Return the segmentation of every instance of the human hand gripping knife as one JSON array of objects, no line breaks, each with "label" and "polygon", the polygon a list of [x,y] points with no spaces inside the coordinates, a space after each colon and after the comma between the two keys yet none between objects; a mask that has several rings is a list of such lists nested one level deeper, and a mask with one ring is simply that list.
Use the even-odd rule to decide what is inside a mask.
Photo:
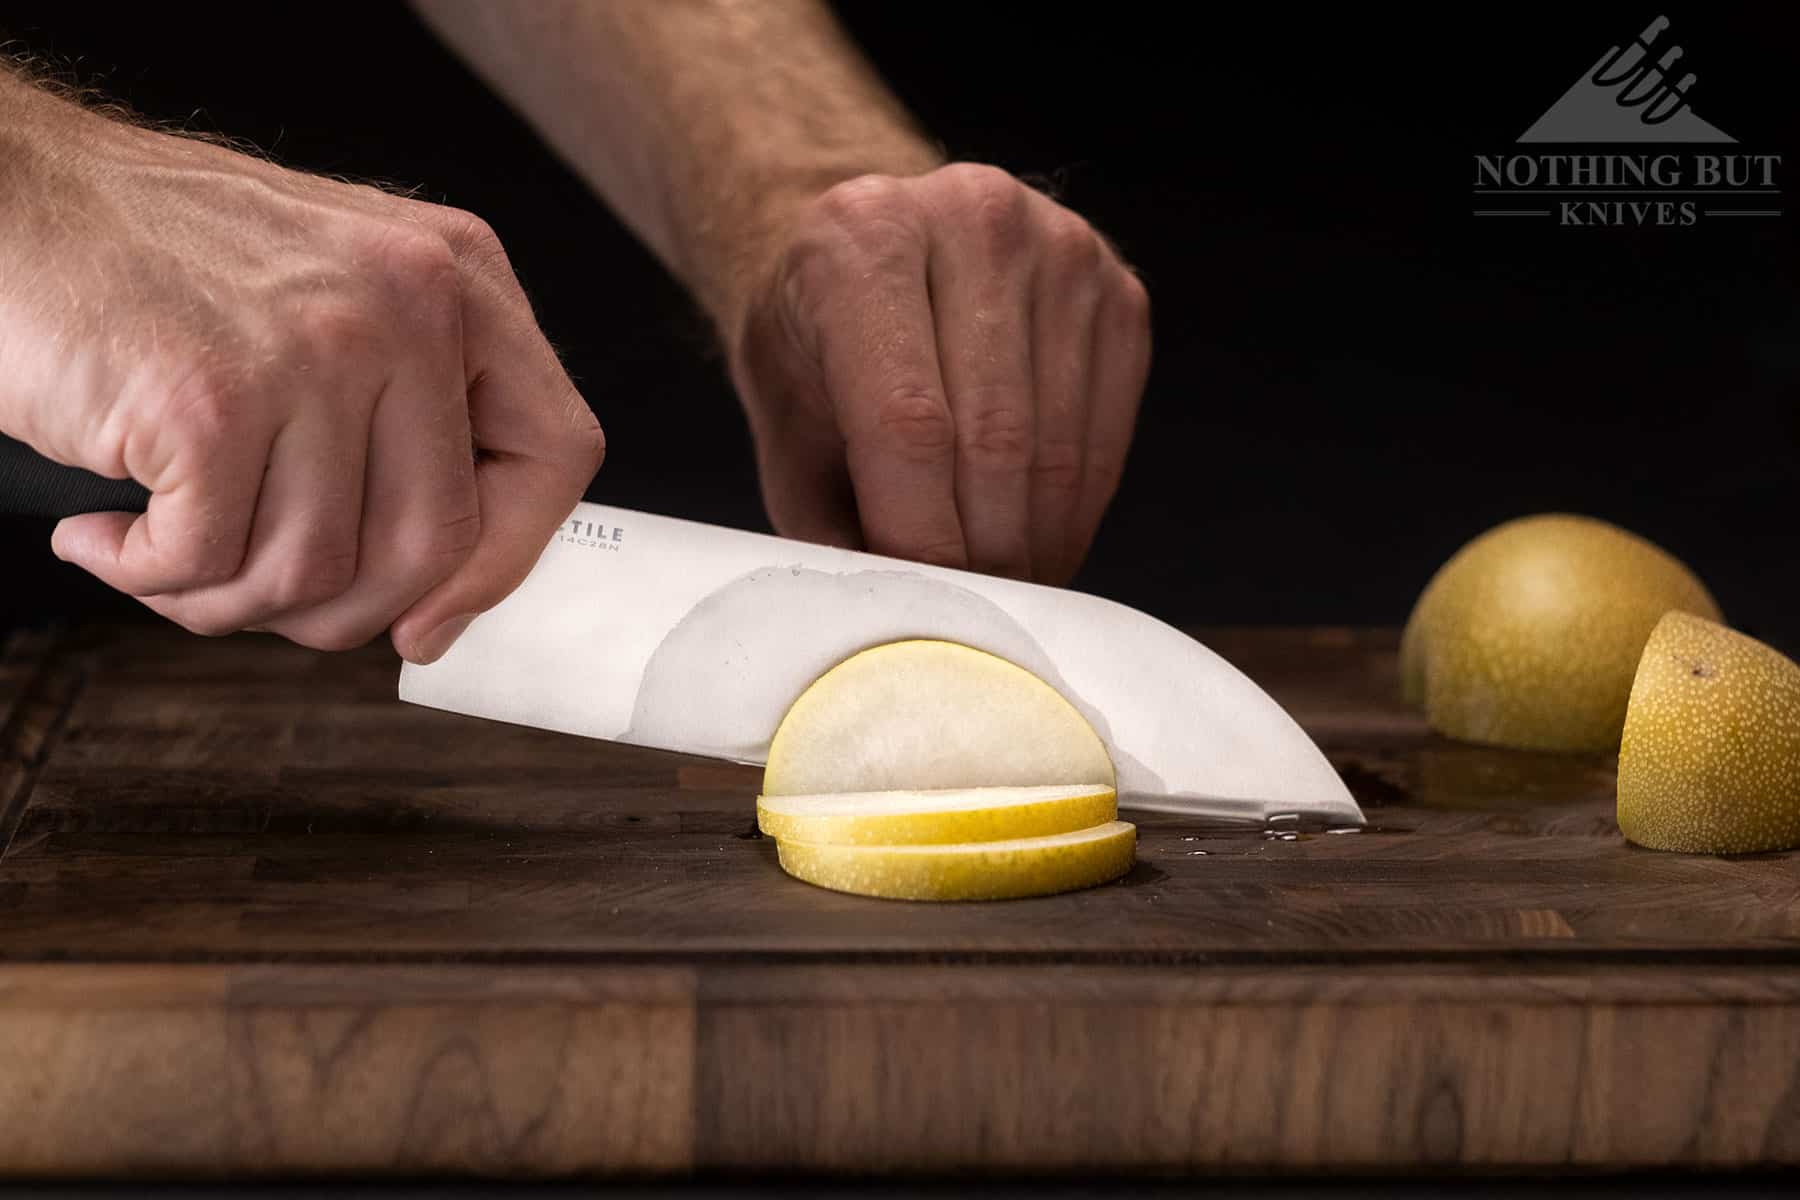
[{"label": "human hand gripping knife", "polygon": [[994,654],[1038,675],[1073,704],[1098,732],[1114,762],[1121,807],[1255,820],[1286,813],[1334,824],[1363,824],[1361,811],[1324,755],[1276,702],[1230,664],[1185,634],[1132,608],[1081,593],[583,502],[559,529],[522,585],[500,605],[478,618],[438,663],[401,669],[400,699],[450,711],[586,736],[760,765],[789,706],[815,679],[854,654],[879,644],[910,639],[954,641]]}]

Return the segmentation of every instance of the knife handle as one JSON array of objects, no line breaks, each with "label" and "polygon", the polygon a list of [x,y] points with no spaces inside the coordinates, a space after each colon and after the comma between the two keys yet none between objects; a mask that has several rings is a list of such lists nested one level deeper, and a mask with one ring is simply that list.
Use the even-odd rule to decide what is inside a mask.
[{"label": "knife handle", "polygon": [[61,465],[43,457],[22,442],[0,435],[0,515],[61,518],[90,512],[111,511],[144,512],[151,494],[135,481],[109,479],[78,468]]}]

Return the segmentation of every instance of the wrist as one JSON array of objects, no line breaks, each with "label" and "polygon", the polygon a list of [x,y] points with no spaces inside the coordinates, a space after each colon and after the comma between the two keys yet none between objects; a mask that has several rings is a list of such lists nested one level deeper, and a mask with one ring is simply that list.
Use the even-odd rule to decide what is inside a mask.
[{"label": "wrist", "polygon": [[787,167],[763,174],[764,183],[742,186],[740,202],[727,206],[722,218],[698,223],[708,236],[696,240],[687,281],[692,293],[710,318],[727,351],[734,350],[749,309],[781,257],[796,220],[811,203],[834,186],[865,175],[914,176],[928,173],[945,164],[943,152],[923,139],[908,135],[877,151],[851,159]]}]

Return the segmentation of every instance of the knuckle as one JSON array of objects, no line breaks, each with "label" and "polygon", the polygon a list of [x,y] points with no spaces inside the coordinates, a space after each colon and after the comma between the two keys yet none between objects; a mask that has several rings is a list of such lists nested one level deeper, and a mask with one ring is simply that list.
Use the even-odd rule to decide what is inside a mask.
[{"label": "knuckle", "polygon": [[956,164],[943,170],[954,173],[950,179],[960,196],[964,214],[976,233],[992,252],[1009,255],[1023,249],[1029,234],[1027,189],[1009,174],[998,168],[982,164]]},{"label": "knuckle", "polygon": [[1033,476],[1042,487],[1052,492],[1067,493],[1077,491],[1082,481],[1084,460],[1083,446],[1078,442],[1061,439],[1046,440],[1038,446],[1032,466]]},{"label": "knuckle", "polygon": [[483,218],[462,210],[452,210],[445,235],[454,260],[468,277],[483,282],[504,303],[529,311],[530,303],[516,274],[513,264],[498,232]]},{"label": "knuckle", "polygon": [[[607,442],[603,427],[578,398],[574,403],[582,408],[577,426],[568,439],[571,454],[575,467],[589,478],[601,468],[606,456]],[[583,487],[588,479],[582,479]]]},{"label": "knuckle", "polygon": [[820,362],[819,330],[830,306],[839,293],[840,268],[819,238],[803,235],[787,246],[776,260],[764,290],[735,331],[747,396],[757,380],[783,371],[782,359],[790,353],[801,362]]},{"label": "knuckle", "polygon": [[1013,176],[1003,169],[990,164],[974,162],[958,162],[939,168],[938,177],[966,195],[976,199],[1010,197],[1021,199],[1020,193],[1022,186]]},{"label": "knuckle", "polygon": [[343,299],[316,299],[306,305],[296,317],[293,331],[310,357],[329,363],[366,348],[374,339],[373,315],[365,307]]},{"label": "knuckle", "polygon": [[213,586],[227,582],[237,575],[242,565],[242,556],[238,549],[220,542],[202,541],[196,545],[179,572],[188,588]]},{"label": "knuckle", "polygon": [[445,241],[454,254],[486,263],[507,263],[507,257],[500,235],[489,222],[475,213],[459,209],[444,209],[442,214],[447,230]]},{"label": "knuckle", "polygon": [[1085,221],[1071,213],[1062,213],[1050,220],[1044,231],[1043,238],[1046,250],[1052,262],[1071,274],[1084,274],[1096,271],[1102,260],[1102,250],[1099,237]]},{"label": "knuckle", "polygon": [[482,525],[479,510],[472,508],[448,514],[408,540],[402,558],[403,565],[409,574],[422,576],[446,574],[470,555],[479,541]]},{"label": "knuckle", "polygon": [[1008,202],[982,200],[973,211],[974,225],[983,243],[994,258],[1005,261],[1018,258],[1026,249],[1031,236],[1020,205]]},{"label": "knuckle", "polygon": [[1032,456],[1033,422],[1029,412],[1010,405],[993,405],[974,409],[958,422],[959,451],[977,465],[992,470],[1018,470],[1028,466]]},{"label": "knuckle", "polygon": [[356,649],[368,643],[376,635],[349,627],[321,626],[297,630],[284,634],[287,639],[306,648],[334,653]]},{"label": "knuckle", "polygon": [[353,547],[331,548],[320,547],[299,555],[276,577],[270,589],[269,602],[280,611],[294,611],[322,604],[347,592],[356,577],[357,555]]},{"label": "knuckle", "polygon": [[877,174],[866,174],[836,184],[820,195],[815,204],[821,215],[838,222],[853,223],[872,217],[892,216],[909,210],[906,186],[898,178]]},{"label": "knuckle", "polygon": [[1121,325],[1132,331],[1143,331],[1149,328],[1151,315],[1151,302],[1148,290],[1138,276],[1128,270],[1123,270],[1117,294]]},{"label": "knuckle", "polygon": [[242,622],[232,620],[222,615],[184,614],[170,616],[175,623],[190,632],[202,637],[215,638],[227,636],[243,628]]},{"label": "knuckle", "polygon": [[1095,446],[1091,454],[1089,470],[1101,493],[1108,498],[1113,494],[1122,479],[1130,448],[1127,444],[1104,444]]},{"label": "knuckle", "polygon": [[446,239],[420,226],[412,224],[385,225],[374,236],[370,259],[376,269],[389,283],[407,290],[432,291],[455,283],[456,260]]},{"label": "knuckle", "polygon": [[784,254],[777,268],[774,294],[791,330],[815,330],[836,298],[845,279],[846,252],[848,248],[840,239],[808,235],[796,241]]},{"label": "knuckle", "polygon": [[862,257],[888,261],[918,248],[923,241],[916,203],[906,183],[890,176],[866,175],[835,185],[814,201],[814,212],[830,235],[826,244],[835,252],[847,251]]},{"label": "knuckle", "polygon": [[202,363],[189,369],[152,404],[152,417],[158,425],[171,431],[189,452],[205,455],[230,448],[242,415],[240,399],[242,388],[234,373],[213,363]]},{"label": "knuckle", "polygon": [[[579,392],[569,387],[562,398],[568,422],[556,433],[556,449],[571,471],[585,471],[590,478],[607,459],[607,432]],[[580,484],[587,484],[586,478]]]},{"label": "knuckle", "polygon": [[833,287],[839,276],[839,255],[836,240],[812,234],[799,237],[785,249],[777,262],[775,276],[779,293],[791,300],[814,296]]},{"label": "knuckle", "polygon": [[955,538],[928,538],[901,542],[885,553],[910,560],[937,566],[959,568],[967,564],[967,552],[962,540]]},{"label": "knuckle", "polygon": [[[214,361],[203,361],[180,372],[155,378],[169,381],[165,387],[154,384],[135,408],[132,424],[164,449],[171,461],[180,463],[184,479],[200,480],[226,469],[260,447],[241,374]],[[230,511],[213,506],[190,514],[189,523],[176,532],[174,543],[155,555],[167,564],[166,574],[183,588],[210,586],[235,578],[244,563],[247,527]]]},{"label": "knuckle", "polygon": [[944,400],[932,390],[915,386],[895,388],[883,397],[875,413],[875,428],[883,443],[909,461],[928,461],[940,458],[954,451],[956,434],[952,417]]}]

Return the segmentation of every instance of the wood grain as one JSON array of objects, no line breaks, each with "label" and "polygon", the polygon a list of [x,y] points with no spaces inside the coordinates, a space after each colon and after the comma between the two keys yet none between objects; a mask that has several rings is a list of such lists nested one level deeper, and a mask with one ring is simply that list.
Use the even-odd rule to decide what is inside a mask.
[{"label": "wood grain", "polygon": [[1613,824],[1609,756],[1520,754],[1449,743],[1396,703],[1393,633],[1355,630],[1214,631],[1201,636],[1271,690],[1322,744],[1371,817],[1367,832],[1273,839],[1254,829],[1140,813],[1140,864],[1120,885],[1032,902],[933,906],[858,900],[787,880],[750,829],[757,771],[415,709],[393,700],[396,663],[382,650],[323,656],[266,638],[204,640],[153,627],[14,637],[0,663],[0,1169],[15,1174],[394,1172],[557,1175],[735,1170],[1453,1170],[1800,1165],[1800,873],[1791,854],[1695,859],[1628,847]]},{"label": "wood grain", "polygon": [[1795,1105],[1800,1094],[1800,979],[1755,973],[1712,975],[1700,989],[1661,970],[1634,968],[1602,975],[1528,972],[1491,977],[1429,969],[1227,968],[1198,973],[1112,969],[1020,972],[984,968],[934,975],[903,966],[844,970],[741,968],[702,977],[697,1085],[698,1145],[715,1161],[769,1168],[954,1170],[972,1162],[1004,1170],[1513,1168],[1696,1167],[1795,1162]]},{"label": "wood grain", "polygon": [[451,967],[365,970],[71,965],[0,968],[0,1113],[0,1162],[9,1173],[35,1175],[207,1175],[330,1170],[552,1175],[677,1170],[692,1162],[691,1128],[694,1028],[692,973],[663,967],[577,973],[488,971]]}]

